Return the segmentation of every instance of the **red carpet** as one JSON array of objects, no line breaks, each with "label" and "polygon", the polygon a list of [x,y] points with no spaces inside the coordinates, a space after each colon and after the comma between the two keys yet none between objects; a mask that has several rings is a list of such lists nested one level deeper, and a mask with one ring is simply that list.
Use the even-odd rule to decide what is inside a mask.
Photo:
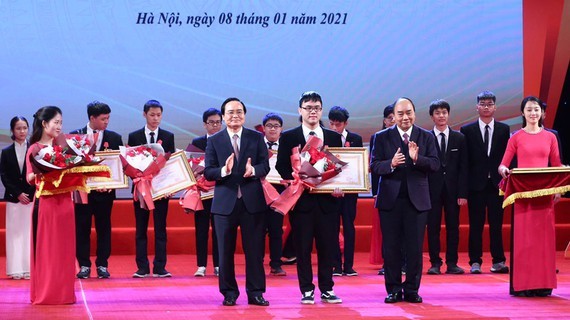
[{"label": "red carpet", "polygon": [[[360,274],[356,277],[335,277],[335,291],[344,301],[339,305],[326,305],[317,300],[315,305],[301,305],[295,266],[284,266],[288,273],[286,277],[267,277],[267,292],[265,296],[272,304],[266,308],[247,305],[247,298],[245,293],[244,260],[243,255],[236,255],[238,282],[242,291],[236,307],[225,307],[221,306],[222,296],[218,291],[217,280],[209,266],[205,278],[193,278],[196,260],[194,255],[170,255],[167,268],[174,276],[169,279],[134,279],[130,277],[135,270],[134,256],[111,256],[110,263],[111,278],[102,280],[94,278],[76,281],[76,294],[78,301],[75,305],[63,306],[32,306],[29,302],[29,281],[0,278],[0,318],[5,319],[237,319],[333,319],[382,318],[393,319],[416,318],[442,319],[509,318],[567,318],[570,313],[570,260],[563,258],[560,251],[557,256],[558,276],[558,287],[549,298],[515,298],[508,295],[508,275],[491,274],[488,270],[490,265],[484,263],[482,275],[445,275],[433,276],[423,275],[420,293],[424,300],[423,304],[398,303],[394,305],[384,304],[385,291],[382,277],[376,275],[377,266],[368,264],[368,253],[357,253],[355,268]],[[5,258],[0,256],[0,274],[5,275]],[[467,261],[466,254],[460,253],[460,262]],[[486,253],[484,260],[489,262],[490,258]],[[464,263],[459,263],[463,268],[468,266]]]}]

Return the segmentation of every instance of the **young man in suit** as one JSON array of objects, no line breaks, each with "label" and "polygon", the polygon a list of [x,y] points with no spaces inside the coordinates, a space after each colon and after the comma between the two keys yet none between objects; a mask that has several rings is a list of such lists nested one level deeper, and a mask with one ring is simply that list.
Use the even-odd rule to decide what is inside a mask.
[{"label": "young man in suit", "polygon": [[[135,146],[161,142],[163,148],[165,152],[175,152],[174,134],[159,127],[163,114],[163,107],[157,100],[148,100],[143,107],[143,116],[146,121],[146,125],[140,129],[130,133],[128,137],[128,146]],[[166,246],[167,242],[166,226],[169,198],[165,197],[154,201],[155,208],[153,213],[155,240],[155,255],[153,263],[153,276],[161,278],[173,276],[165,269],[167,258]],[[136,262],[138,270],[133,275],[134,278],[142,278],[147,277],[150,273],[150,269],[147,251],[147,234],[150,211],[142,208],[139,201],[133,201],[135,214],[136,230]]]},{"label": "young man in suit", "polygon": [[[437,171],[440,164],[437,155],[434,136],[428,131],[414,125],[415,121],[415,107],[409,98],[402,97],[396,100],[394,107],[396,126],[387,129],[377,133],[374,139],[374,151],[371,161],[371,170],[381,176],[376,203],[380,216],[383,239],[385,265],[385,284],[388,295],[383,302],[388,303],[395,303],[403,300],[413,303],[419,303],[424,302],[418,293],[420,285],[422,269],[422,248],[428,212],[431,208],[428,180],[428,174]],[[406,279],[402,284],[401,274],[402,262],[402,243],[405,248],[407,266]]]},{"label": "young man in suit", "polygon": [[427,226],[429,251],[431,266],[428,270],[427,274],[441,274],[442,260],[439,255],[440,251],[440,238],[442,214],[442,208],[445,212],[446,238],[446,274],[463,274],[464,270],[458,266],[459,220],[460,206],[467,204],[468,154],[466,141],[462,133],[451,129],[448,125],[450,106],[448,102],[442,99],[431,102],[429,109],[429,113],[435,125],[432,131],[437,141],[437,148],[441,165],[438,171],[429,175],[430,196],[432,207],[428,215],[428,222]]},{"label": "young man in suit", "polygon": [[[284,216],[276,211],[269,209],[266,215],[266,228],[269,239],[270,267],[270,275],[277,276],[286,276],[287,274],[282,268],[282,263],[281,259],[283,248],[283,226]],[[283,120],[281,116],[275,113],[268,113],[263,119],[262,121],[264,133],[264,141],[266,144],[269,151],[273,150],[277,152],[279,145],[279,140],[281,135],[283,124]],[[284,186],[280,184],[273,185],[280,194],[284,190]]]},{"label": "young man in suit", "polygon": [[[108,261],[111,251],[111,213],[115,196],[115,189],[108,190],[96,190],[89,193],[87,197],[88,202],[85,204],[75,203],[75,210],[76,240],[76,256],[80,269],[77,278],[86,279],[90,277],[91,270],[90,251],[90,240],[92,221],[92,215],[95,221],[95,228],[97,236],[97,244],[95,264],[97,268],[97,274],[98,278],[109,278],[110,274],[108,270]],[[117,133],[106,129],[110,119],[111,108],[106,104],[98,101],[93,101],[87,105],[87,111],[89,122],[85,127],[71,132],[71,134],[88,134],[94,136],[97,151],[101,151],[106,149],[113,150],[118,150],[123,144],[121,136]]]},{"label": "young man in suit", "polygon": [[[297,268],[300,290],[302,294],[301,304],[314,304],[314,289],[311,256],[314,238],[316,243],[318,262],[318,285],[321,292],[321,300],[326,303],[341,303],[342,301],[333,291],[334,282],[332,277],[333,265],[333,257],[338,241],[338,234],[336,226],[339,218],[339,198],[344,194],[338,189],[332,194],[312,194],[305,190],[295,205],[289,216],[294,236],[295,247],[297,255]],[[281,136],[276,167],[282,178],[292,180],[291,154],[293,148],[299,146],[303,148],[310,135],[315,135],[321,139],[324,145],[331,147],[342,147],[341,135],[331,130],[325,129],[320,126],[320,122],[322,115],[322,97],[316,92],[310,91],[302,94],[300,98],[298,111],[302,122],[301,126],[285,131]]]},{"label": "young man in suit", "polygon": [[[355,235],[355,230],[354,221],[356,217],[356,211],[358,196],[357,192],[352,194],[346,194],[340,200],[340,211],[339,220],[337,226],[337,234],[340,234],[340,218],[342,217],[343,232],[344,240],[344,268],[342,268],[342,256],[339,242],[337,242],[333,272],[333,276],[356,276],[359,274],[353,269],[354,261]],[[362,137],[357,134],[346,130],[348,123],[349,113],[345,108],[338,106],[333,106],[330,110],[328,115],[329,121],[329,128],[337,133],[341,134],[342,145],[345,147],[363,147]]]},{"label": "young man in suit", "polygon": [[501,179],[497,169],[501,161],[506,148],[509,137],[509,125],[494,120],[494,113],[496,109],[496,97],[491,91],[483,91],[477,97],[477,110],[480,118],[474,122],[461,127],[461,132],[465,136],[468,147],[469,172],[468,176],[469,182],[468,200],[469,218],[469,255],[471,268],[470,272],[474,274],[480,274],[482,261],[482,238],[486,217],[489,224],[490,246],[492,258],[491,273],[508,273],[504,252],[502,235],[503,215],[502,203],[503,197],[499,196],[498,185]]},{"label": "young man in suit", "polygon": [[[196,245],[197,265],[197,270],[193,275],[197,277],[204,277],[206,272],[208,248],[208,237],[210,224],[212,229],[212,256],[215,276],[219,276],[219,258],[216,231],[213,216],[211,213],[212,199],[202,200],[204,209],[194,213]],[[214,108],[210,108],[203,112],[203,121],[206,134],[192,140],[191,145],[203,151],[206,151],[207,139],[217,133],[222,129],[222,115],[219,109]]]},{"label": "young man in suit", "polygon": [[238,98],[228,98],[222,103],[221,110],[227,129],[219,132],[207,140],[204,175],[208,180],[216,182],[211,210],[214,215],[220,256],[219,288],[224,297],[223,306],[234,306],[239,295],[235,272],[234,256],[235,252],[238,225],[241,229],[242,241],[246,263],[246,289],[249,305],[268,306],[269,302],[262,296],[266,289],[265,274],[263,265],[264,251],[265,217],[268,208],[265,199],[260,179],[269,173],[268,151],[261,133],[244,127],[246,107]]}]

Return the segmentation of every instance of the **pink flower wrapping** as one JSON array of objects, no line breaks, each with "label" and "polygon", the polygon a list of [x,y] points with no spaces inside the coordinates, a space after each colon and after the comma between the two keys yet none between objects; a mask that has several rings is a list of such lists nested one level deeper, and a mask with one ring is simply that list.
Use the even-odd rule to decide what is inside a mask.
[{"label": "pink flower wrapping", "polygon": [[289,185],[273,203],[270,208],[284,215],[292,209],[305,190],[311,190],[323,182],[339,174],[347,163],[342,161],[326,150],[326,146],[322,147],[322,140],[315,136],[311,136],[302,150],[299,153],[299,147],[293,148],[291,158],[293,180],[282,181]]},{"label": "pink flower wrapping", "polygon": [[215,182],[206,180],[203,175],[203,172],[205,168],[204,160],[205,158],[203,153],[197,153],[187,152],[188,161],[196,180],[196,184],[187,189],[179,199],[179,203],[184,209],[186,213],[194,213],[197,211],[204,210],[201,192],[209,192],[215,186]]}]

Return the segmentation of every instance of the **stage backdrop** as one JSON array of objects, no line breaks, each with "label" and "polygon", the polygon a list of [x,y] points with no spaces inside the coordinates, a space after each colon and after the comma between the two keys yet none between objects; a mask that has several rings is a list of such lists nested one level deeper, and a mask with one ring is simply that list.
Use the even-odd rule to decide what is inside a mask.
[{"label": "stage backdrop", "polygon": [[65,132],[82,127],[87,123],[86,104],[99,99],[112,107],[109,129],[119,132],[126,143],[128,133],[143,126],[142,106],[149,99],[159,100],[165,108],[162,127],[174,132],[177,148],[185,148],[194,137],[205,134],[200,115],[207,107],[218,107],[227,97],[236,96],[246,103],[247,111],[246,126],[254,127],[270,111],[283,115],[286,129],[298,125],[298,98],[303,91],[316,90],[323,96],[325,125],[329,108],[337,104],[350,110],[349,128],[364,136],[365,140],[381,127],[383,108],[400,96],[410,97],[416,104],[419,125],[429,129],[432,125],[427,108],[431,100],[444,97],[452,105],[451,122],[455,128],[476,119],[475,97],[481,90],[493,90],[498,98],[498,118],[514,126],[520,122],[518,106],[522,98],[522,1],[400,1],[369,1],[0,1],[0,108],[0,147],[10,144],[9,121],[15,115],[25,116],[31,123],[33,114],[40,106],[57,105],[63,109]]}]

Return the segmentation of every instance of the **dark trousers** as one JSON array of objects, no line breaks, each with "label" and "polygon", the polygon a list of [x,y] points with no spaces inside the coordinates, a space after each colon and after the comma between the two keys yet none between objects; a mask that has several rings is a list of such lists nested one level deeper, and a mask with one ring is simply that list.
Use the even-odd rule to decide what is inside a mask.
[{"label": "dark trousers", "polygon": [[214,267],[219,267],[219,258],[216,231],[213,215],[211,213],[212,200],[208,199],[203,201],[204,210],[198,211],[194,213],[196,243],[197,263],[198,268],[199,266],[207,267],[208,243],[208,238],[210,227],[212,228],[212,258]]},{"label": "dark trousers", "polygon": [[321,293],[328,291],[333,290],[334,282],[332,278],[333,260],[333,255],[335,251],[335,243],[338,243],[338,233],[336,233],[336,221],[338,221],[338,211],[325,213],[321,209],[317,204],[311,211],[303,211],[296,209],[290,212],[290,220],[294,234],[295,249],[297,254],[297,267],[298,277],[301,293],[316,289],[313,283],[313,275],[311,257],[313,246],[313,239],[315,240],[318,260],[318,286]]},{"label": "dark trousers", "polygon": [[295,250],[294,233],[293,229],[290,226],[288,235],[287,236],[283,245],[282,256],[283,257],[288,259],[296,257],[297,255]]},{"label": "dark trousers", "polygon": [[[397,198],[394,208],[390,210],[379,210],[383,238],[385,279],[385,285],[388,294],[401,292],[403,290],[405,294],[409,294],[418,293],[420,285],[422,272],[422,250],[428,212],[416,210],[412,203],[406,198]],[[401,273],[402,265],[402,245],[404,245],[407,265],[405,281],[402,284],[402,277]]]},{"label": "dark trousers", "polygon": [[281,260],[283,243],[283,215],[270,209],[266,215],[266,228],[269,239],[270,262],[269,264],[271,268],[279,268],[282,264]]},{"label": "dark trousers", "polygon": [[341,200],[339,220],[338,220],[336,233],[340,234],[340,224],[342,219],[344,243],[344,269],[342,269],[342,256],[338,239],[336,242],[337,243],[335,256],[334,266],[340,270],[344,270],[347,271],[353,268],[354,262],[355,238],[355,227],[354,223],[356,216],[356,211],[358,196],[358,194],[346,194]]},{"label": "dark trousers", "polygon": [[489,179],[485,189],[481,191],[470,191],[468,200],[469,218],[469,243],[468,247],[470,260],[469,264],[477,263],[482,264],[482,238],[486,217],[489,225],[490,245],[490,249],[492,257],[492,263],[497,263],[506,261],[504,253],[502,234],[503,216],[503,212],[502,205],[503,197],[499,196],[497,187]]},{"label": "dark trousers", "polygon": [[94,217],[97,240],[96,256],[95,265],[98,266],[108,267],[108,262],[111,252],[111,213],[113,205],[113,200],[96,200],[89,196],[89,204],[75,204],[76,247],[76,256],[79,266],[91,267],[90,254],[90,239],[92,224],[92,217]]},{"label": "dark trousers", "polygon": [[442,208],[445,212],[446,240],[446,262],[447,266],[456,266],[458,261],[459,226],[459,221],[460,207],[457,203],[457,198],[449,195],[448,189],[444,186],[439,195],[431,198],[432,208],[429,212],[427,226],[429,254],[431,264],[435,266],[442,266],[442,260],[439,255],[441,248],[440,239],[442,215]]},{"label": "dark trousers", "polygon": [[237,227],[241,228],[242,245],[245,256],[246,270],[246,290],[248,297],[253,297],[260,296],[266,291],[266,282],[263,262],[265,246],[264,238],[265,224],[265,212],[254,214],[248,213],[242,199],[237,199],[235,207],[230,215],[226,215],[214,214],[214,220],[217,230],[216,236],[218,240],[220,265],[219,282],[219,291],[226,297],[239,297],[239,291],[235,274],[235,265],[234,258],[237,236]]},{"label": "dark trousers", "polygon": [[[166,246],[167,242],[166,225],[169,199],[162,199],[154,201],[155,208],[153,211],[153,215],[155,242],[155,255],[153,263],[153,273],[164,271],[167,260]],[[135,237],[136,245],[136,263],[138,268],[145,271],[150,272],[147,250],[147,238],[148,224],[151,211],[140,208],[140,202],[136,201],[133,201],[134,205],[136,228],[136,233]]]}]

